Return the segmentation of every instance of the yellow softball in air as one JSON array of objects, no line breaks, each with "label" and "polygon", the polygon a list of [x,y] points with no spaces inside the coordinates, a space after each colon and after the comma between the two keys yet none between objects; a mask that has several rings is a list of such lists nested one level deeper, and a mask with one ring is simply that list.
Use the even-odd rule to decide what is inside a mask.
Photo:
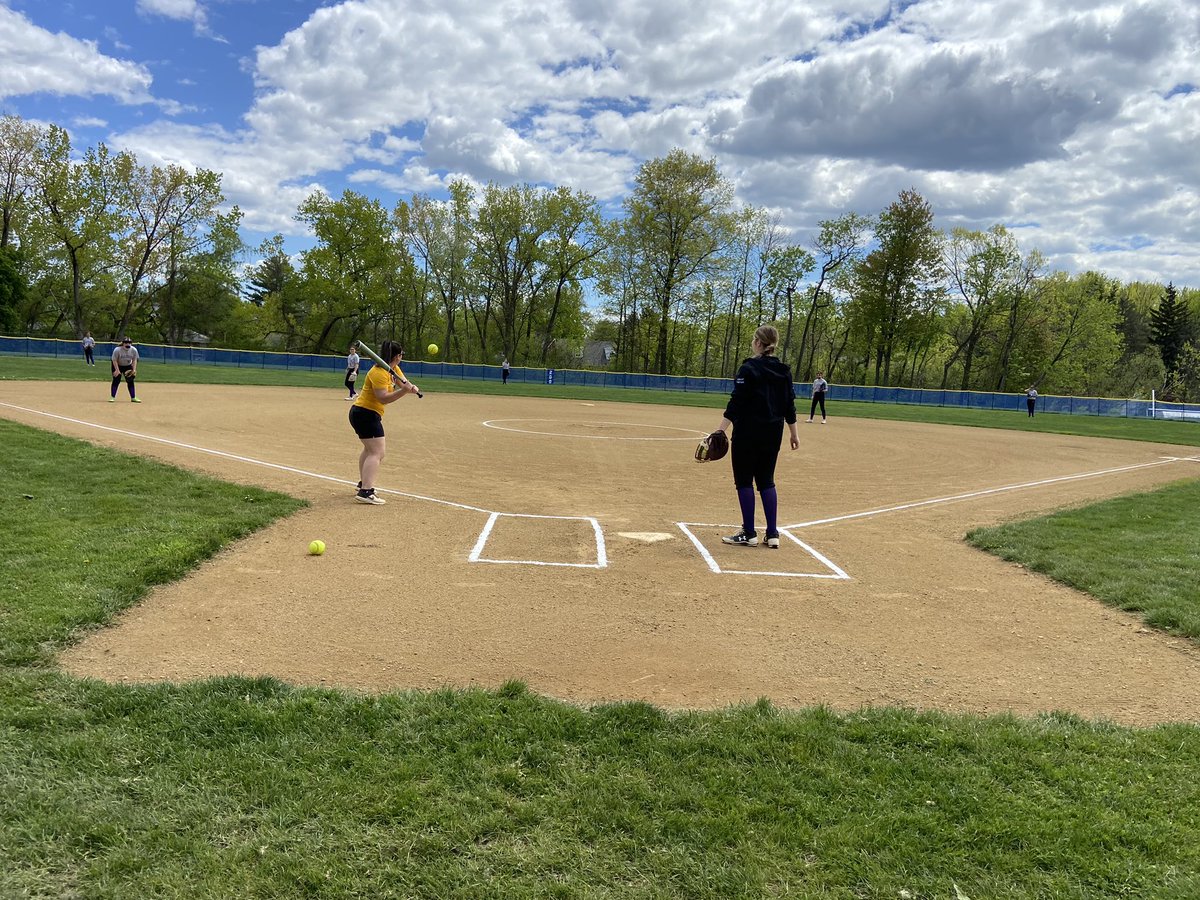
[{"label": "yellow softball in air", "polygon": [[436,356],[439,351],[438,345],[435,343],[430,343],[427,348],[428,354],[431,356]]},{"label": "yellow softball in air", "polygon": [[310,555],[318,556],[323,554],[326,548],[324,542],[320,540],[314,540],[309,544],[308,551]]}]

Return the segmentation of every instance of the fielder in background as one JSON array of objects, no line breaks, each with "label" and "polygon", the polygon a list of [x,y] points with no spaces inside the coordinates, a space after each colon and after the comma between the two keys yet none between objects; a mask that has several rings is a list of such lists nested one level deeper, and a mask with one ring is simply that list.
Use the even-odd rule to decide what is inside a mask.
[{"label": "fielder in background", "polygon": [[347,369],[344,383],[349,392],[347,399],[352,401],[358,396],[355,390],[355,385],[359,372],[360,358],[356,351],[355,347],[351,346],[347,359]]},{"label": "fielder in background", "polygon": [[119,384],[123,378],[126,383],[131,402],[138,403],[142,402],[135,396],[135,386],[134,381],[137,374],[137,367],[139,356],[137,349],[133,346],[130,338],[124,337],[121,342],[114,350],[112,356],[112,379],[109,402],[115,402]]},{"label": "fielder in background", "polygon": [[506,385],[510,374],[510,367],[508,359],[505,358],[502,363],[501,369],[502,377],[502,384]]},{"label": "fielder in background", "polygon": [[813,423],[816,409],[819,403],[822,416],[822,424],[825,424],[827,420],[825,403],[826,393],[828,389],[828,383],[823,377],[823,373],[819,371],[812,384],[812,402],[810,408],[810,415],[807,423]]},{"label": "fielder in background", "polygon": [[384,341],[380,348],[380,356],[388,362],[392,372],[378,365],[373,365],[365,376],[363,386],[349,412],[349,422],[363,445],[359,460],[359,479],[355,500],[363,504],[383,505],[386,501],[375,493],[375,482],[386,448],[382,418],[386,406],[407,395],[418,393],[418,387],[407,379],[399,368],[404,352],[398,342]]},{"label": "fielder in background", "polygon": [[94,367],[95,363],[94,358],[94,350],[96,342],[90,331],[87,331],[82,341],[82,347],[86,364]]},{"label": "fielder in background", "polygon": [[1028,417],[1035,417],[1035,409],[1038,393],[1034,386],[1030,385],[1026,391]]},{"label": "fielder in background", "polygon": [[777,520],[778,499],[774,477],[785,421],[789,429],[791,450],[799,447],[793,380],[790,368],[773,355],[779,340],[778,330],[771,326],[761,326],[756,330],[752,342],[753,356],[744,361],[736,374],[734,387],[719,427],[722,432],[733,426],[731,449],[732,466],[742,519],[742,528],[735,534],[721,539],[728,545],[755,546],[759,543],[754,523],[756,486],[762,501],[766,527],[764,544],[773,549],[780,547]]}]

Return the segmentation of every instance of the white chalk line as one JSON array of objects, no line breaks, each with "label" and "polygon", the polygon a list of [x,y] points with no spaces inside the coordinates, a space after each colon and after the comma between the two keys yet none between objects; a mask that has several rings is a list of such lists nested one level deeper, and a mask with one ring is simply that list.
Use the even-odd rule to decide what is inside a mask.
[{"label": "white chalk line", "polygon": [[[339,484],[352,485],[356,483],[349,480],[307,470],[146,434],[19,406],[1,401],[0,406],[24,412],[116,434],[135,438],[267,468]],[[379,492],[439,504],[468,511],[486,514],[490,516],[485,532],[469,560],[473,562],[496,518],[502,515],[530,518],[575,519],[587,521],[592,524],[597,540],[597,564],[556,563],[552,562],[479,560],[485,562],[503,562],[515,564],[571,566],[585,565],[592,568],[603,568],[607,566],[607,558],[602,533],[598,521],[594,517],[572,516],[547,516],[527,514],[501,513],[474,506],[386,488],[375,488]]]},{"label": "white chalk line", "polygon": [[[716,528],[733,528],[738,526],[703,523],[689,523],[680,522],[676,524],[689,538],[712,572],[719,574],[748,575],[779,577],[792,577],[843,580],[850,580],[850,576],[826,557],[785,529],[781,528],[780,533],[786,536],[831,570],[832,574],[820,573],[807,573],[758,570],[722,569],[715,559],[697,536],[691,531],[691,527]],[[757,547],[744,550],[748,553],[761,550]]]},{"label": "white chalk line", "polygon": [[556,421],[549,419],[527,418],[518,418],[514,419],[488,420],[481,423],[484,427],[516,433],[543,436],[551,436],[590,439],[637,441],[690,441],[708,434],[683,427],[654,425],[638,423],[604,422],[576,423],[583,425],[613,425],[638,428],[652,428],[687,432],[687,437],[639,437],[612,435],[600,435],[537,431],[505,427],[495,423],[504,422],[537,422]]},{"label": "white chalk line", "polygon": [[1164,457],[1154,462],[1128,465],[1090,472],[1057,477],[958,494],[946,497],[923,500],[855,513],[799,523],[783,526],[788,529],[796,529],[876,516],[888,513],[952,502],[1057,483],[1096,477],[1164,465],[1177,461],[1200,461],[1200,458],[1192,457],[1182,458]]}]

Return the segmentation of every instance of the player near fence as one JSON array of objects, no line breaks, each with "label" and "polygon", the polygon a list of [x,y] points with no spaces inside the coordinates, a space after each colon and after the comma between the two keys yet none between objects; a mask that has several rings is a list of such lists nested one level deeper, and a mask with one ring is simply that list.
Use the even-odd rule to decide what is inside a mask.
[{"label": "player near fence", "polygon": [[112,356],[112,379],[109,402],[115,402],[119,385],[123,379],[126,383],[131,402],[138,403],[142,402],[136,397],[134,381],[137,375],[137,367],[139,356],[137,349],[133,346],[130,337],[124,337],[114,350]]},{"label": "player near fence", "polygon": [[85,334],[82,340],[82,347],[85,359],[85,364],[94,367],[95,363],[94,356],[94,349],[97,343],[89,330]]},{"label": "player near fence", "polygon": [[780,339],[774,326],[761,326],[756,330],[752,342],[753,355],[744,361],[736,374],[734,387],[719,427],[722,432],[733,426],[731,449],[732,466],[742,519],[742,527],[736,534],[722,538],[723,543],[744,546],[757,546],[758,540],[755,524],[755,486],[762,501],[766,529],[764,538],[767,548],[779,548],[777,521],[778,499],[774,476],[785,422],[790,432],[790,446],[793,451],[799,447],[793,380],[790,368],[773,355]]},{"label": "player near fence", "polygon": [[1034,386],[1030,385],[1025,392],[1026,396],[1026,400],[1028,417],[1034,417],[1038,393]]},{"label": "player near fence", "polygon": [[823,377],[823,373],[819,371],[812,384],[812,400],[810,408],[810,415],[807,421],[809,423],[813,422],[816,409],[819,403],[822,417],[822,424],[825,424],[827,420],[825,403],[828,387],[828,383]]},{"label": "player near fence", "polygon": [[374,365],[366,374],[362,387],[349,411],[349,422],[364,446],[359,457],[359,479],[355,500],[363,504],[383,505],[386,501],[375,493],[375,483],[386,449],[386,441],[382,421],[386,406],[409,394],[419,393],[417,386],[409,381],[399,367],[403,354],[401,344],[393,341],[384,341],[380,348],[380,356],[389,363],[391,372],[379,365]]},{"label": "player near fence", "polygon": [[510,365],[508,359],[504,358],[502,362],[501,370],[502,378],[502,384],[506,385],[510,375]]},{"label": "player near fence", "polygon": [[358,395],[354,388],[358,377],[360,364],[360,357],[354,346],[351,346],[346,363],[347,368],[344,383],[349,392],[347,400],[354,400]]}]

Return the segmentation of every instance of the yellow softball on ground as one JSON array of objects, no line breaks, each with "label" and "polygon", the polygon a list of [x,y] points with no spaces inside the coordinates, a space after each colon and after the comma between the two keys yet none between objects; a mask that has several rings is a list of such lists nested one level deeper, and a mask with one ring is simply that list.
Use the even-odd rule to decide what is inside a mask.
[{"label": "yellow softball on ground", "polygon": [[438,355],[439,350],[438,345],[434,343],[430,343],[427,348],[429,355],[434,356]]},{"label": "yellow softball on ground", "polygon": [[325,551],[325,543],[320,540],[314,540],[309,544],[308,551],[310,555],[322,555]]}]

